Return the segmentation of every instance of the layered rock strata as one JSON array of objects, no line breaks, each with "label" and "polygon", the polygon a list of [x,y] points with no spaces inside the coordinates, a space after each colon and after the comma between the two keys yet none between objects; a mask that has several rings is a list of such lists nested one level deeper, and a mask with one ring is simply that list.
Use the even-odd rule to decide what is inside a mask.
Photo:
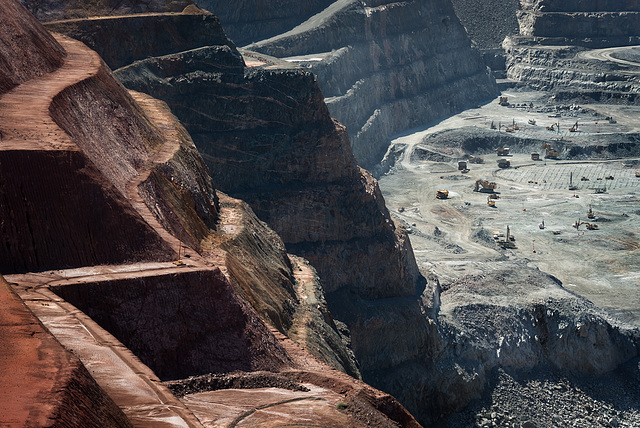
[{"label": "layered rock strata", "polygon": [[334,4],[288,32],[250,45],[248,49],[297,62],[309,68],[316,74],[331,114],[347,127],[353,151],[360,165],[372,170],[381,161],[388,147],[388,140],[391,135],[436,120],[465,107],[493,97],[497,92],[494,80],[489,74],[478,52],[472,49],[467,35],[457,18],[449,2],[420,1],[392,2],[341,1]]},{"label": "layered rock strata", "polygon": [[313,0],[302,2],[291,0],[263,1],[265,0],[236,2],[232,3],[219,0],[201,0],[197,2],[199,6],[213,13],[219,17],[230,39],[240,46],[268,38],[287,31],[329,6],[333,0]]},{"label": "layered rock strata", "polygon": [[611,2],[613,1],[573,1],[565,2],[550,0],[522,1],[522,10],[517,14],[520,25],[520,35],[525,36],[554,37],[560,37],[572,40],[584,40],[584,43],[598,43],[602,45],[606,43],[610,46],[634,44],[639,40],[638,27],[640,16],[640,6],[634,1]]},{"label": "layered rock strata", "polygon": [[[507,54],[506,68],[509,77],[538,89],[551,90],[571,87],[594,97],[620,102],[636,102],[632,94],[638,92],[638,65],[630,62],[612,60],[604,49],[618,46],[629,46],[640,44],[640,6],[635,2],[578,2],[528,1],[522,3],[522,9],[518,14],[521,35],[507,38],[503,44]],[[587,49],[603,49],[591,52]]]},{"label": "layered rock strata", "polygon": [[[9,266],[11,282],[52,331],[86,363],[131,421],[156,426],[198,426],[197,418],[161,388],[152,385],[159,380],[116,339],[67,302],[51,293],[51,286],[103,323],[166,378],[216,371],[268,369],[287,372],[308,382],[334,386],[333,398],[343,397],[355,406],[342,417],[349,426],[364,426],[367,420],[380,422],[379,426],[418,426],[414,419],[393,398],[334,370],[286,340],[276,329],[265,325],[265,319],[284,331],[293,329],[292,317],[300,316],[306,323],[299,326],[300,343],[312,343],[333,356],[332,362],[356,369],[326,306],[314,273],[301,258],[291,263],[281,240],[253,215],[246,205],[216,192],[190,137],[162,103],[141,94],[128,94],[96,55],[80,43],[59,36],[58,41],[69,53],[59,70],[22,83],[0,98],[3,156],[22,168],[15,170],[3,169],[2,228],[19,242],[5,245],[3,258]],[[98,393],[87,391],[87,396],[73,404],[93,406],[98,416],[105,406]],[[35,215],[49,203],[59,208],[53,221]],[[168,334],[165,315],[179,328]],[[59,414],[54,422],[66,424],[69,414]],[[53,170],[54,175],[42,177],[47,185],[33,178]],[[30,161],[43,158],[34,173]],[[118,417],[104,413],[104,424]],[[327,330],[335,331],[331,341],[324,339]],[[188,357],[176,353],[176,346],[183,347]],[[17,425],[27,420],[20,415]]]}]

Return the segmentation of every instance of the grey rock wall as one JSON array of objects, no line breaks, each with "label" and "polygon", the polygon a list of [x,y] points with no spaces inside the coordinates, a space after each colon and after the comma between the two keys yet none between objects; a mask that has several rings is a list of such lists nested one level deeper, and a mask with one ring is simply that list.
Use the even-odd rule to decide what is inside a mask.
[{"label": "grey rock wall", "polygon": [[360,165],[372,170],[376,168],[387,150],[389,139],[392,135],[443,117],[451,113],[493,97],[498,92],[494,81],[488,72],[478,51],[472,49],[467,35],[457,18],[450,2],[423,0],[404,2],[390,2],[340,1],[290,32],[250,45],[250,49],[296,62],[309,68],[316,74],[331,114],[347,127],[353,151]]}]

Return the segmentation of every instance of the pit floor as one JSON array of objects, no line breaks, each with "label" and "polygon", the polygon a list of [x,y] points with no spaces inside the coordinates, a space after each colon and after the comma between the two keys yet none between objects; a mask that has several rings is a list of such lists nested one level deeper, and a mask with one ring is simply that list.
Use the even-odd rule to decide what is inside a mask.
[{"label": "pit floor", "polygon": [[[512,153],[508,158],[511,162],[511,169],[498,169],[496,154],[483,155],[484,164],[470,164],[470,172],[462,175],[457,168],[457,159],[450,162],[413,161],[408,154],[426,135],[447,129],[465,127],[481,113],[477,126],[485,127],[492,121],[512,122],[505,115],[521,114],[515,109],[506,109],[494,101],[482,107],[466,111],[439,123],[395,139],[392,144],[407,145],[406,154],[391,172],[378,180],[390,213],[408,227],[413,248],[422,273],[434,272],[444,284],[467,274],[483,274],[495,268],[493,261],[506,258],[524,260],[532,268],[538,268],[560,279],[564,287],[590,300],[624,322],[640,327],[640,178],[635,177],[636,169],[625,166],[630,159],[596,161],[531,160],[530,153]],[[636,132],[640,127],[640,107],[593,105],[586,107],[619,118],[612,133]],[[494,209],[487,205],[488,193],[474,192],[474,184],[477,179],[496,181],[499,195]],[[508,225],[515,238],[516,249],[501,249],[492,243],[491,232],[496,231],[505,233]],[[527,122],[527,117],[538,114],[537,122],[559,121],[566,130],[574,117],[549,118],[547,113],[523,113],[514,120],[519,123]],[[518,103],[540,102],[541,93],[509,93],[510,102]],[[594,125],[581,127],[580,138],[588,138],[589,134],[603,129]],[[599,230],[587,230],[584,223],[577,229],[573,226],[577,221],[597,223]],[[449,198],[444,200],[435,199],[437,189],[449,190]],[[592,221],[586,217],[590,206],[596,216]],[[544,126],[540,127],[526,132],[548,132]],[[576,190],[568,190],[571,174]],[[430,146],[430,150],[440,150],[446,154],[447,149]],[[606,188],[605,193],[595,193],[597,188]]]}]

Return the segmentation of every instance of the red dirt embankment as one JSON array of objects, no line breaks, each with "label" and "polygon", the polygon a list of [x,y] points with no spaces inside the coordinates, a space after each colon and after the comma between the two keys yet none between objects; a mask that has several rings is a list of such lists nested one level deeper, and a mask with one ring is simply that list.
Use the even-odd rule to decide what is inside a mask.
[{"label": "red dirt embankment", "polygon": [[25,81],[50,72],[61,66],[64,60],[65,51],[55,40],[25,8],[20,2],[3,0],[0,5],[0,94],[5,92]]},{"label": "red dirt embankment", "polygon": [[48,426],[54,422],[60,426],[111,426],[126,427],[130,425],[123,413],[98,386],[79,360],[65,349],[57,342],[11,290],[6,281],[0,275],[0,368],[0,426]]}]

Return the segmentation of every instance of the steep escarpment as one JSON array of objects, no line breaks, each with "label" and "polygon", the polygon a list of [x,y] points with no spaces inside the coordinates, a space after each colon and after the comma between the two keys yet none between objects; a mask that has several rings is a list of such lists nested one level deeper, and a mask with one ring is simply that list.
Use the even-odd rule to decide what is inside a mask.
[{"label": "steep escarpment", "polygon": [[11,34],[13,37],[3,37],[0,41],[0,95],[20,83],[30,79],[50,72],[62,65],[65,51],[55,40],[24,8],[19,2],[8,1],[0,3],[0,13],[3,17],[0,23],[0,34]]},{"label": "steep escarpment", "polygon": [[469,40],[449,2],[416,1],[404,2],[374,2],[349,1],[335,3],[289,32],[249,45],[249,49],[298,62],[316,73],[331,114],[347,127],[353,151],[359,163],[370,170],[379,163],[387,149],[389,137],[396,133],[435,120],[464,107],[492,97],[496,92],[495,83],[486,70],[479,53],[471,48]]},{"label": "steep escarpment", "polygon": [[[123,17],[116,16],[90,20],[84,19],[71,19],[47,23],[46,27],[51,31],[64,34],[81,41],[97,52],[112,69],[119,68],[136,60],[179,52],[209,45],[218,45],[227,43],[227,38],[216,16],[204,13],[156,13]],[[112,37],[117,33],[118,37]]]},{"label": "steep escarpment", "polygon": [[[367,298],[413,294],[416,275],[409,244],[388,215],[375,181],[355,165],[344,129],[331,120],[310,72],[256,56],[246,59],[263,65],[247,68],[241,76],[242,59],[234,56],[228,47],[210,47],[170,56],[138,62],[118,71],[119,78],[127,85],[165,99],[183,120],[210,167],[214,181],[223,190],[248,202],[260,217],[279,233],[290,250],[310,260],[318,270],[328,293],[343,288],[352,288]],[[181,75],[167,76],[166,71],[175,72],[177,63],[182,65]],[[367,269],[354,269],[360,262],[371,267]],[[229,73],[219,73],[224,65]],[[217,83],[211,80],[214,75],[219,77]]]},{"label": "steep escarpment", "polygon": [[485,2],[476,0],[451,0],[457,16],[468,33],[470,38],[480,50],[491,49],[499,49],[505,37],[511,35],[518,34],[519,28],[517,18],[517,12],[520,8],[520,0],[506,0],[492,1],[489,5]]},{"label": "steep escarpment", "polygon": [[[284,350],[248,305],[237,297],[229,283],[219,270],[192,271],[186,273],[162,275],[149,277],[143,276],[103,282],[99,281],[88,284],[70,284],[51,288],[54,292],[73,304],[118,338],[162,379],[178,379],[197,374],[263,370],[276,371],[290,362]],[[147,326],[141,330],[140,325]]]},{"label": "steep escarpment", "polygon": [[230,39],[240,46],[280,34],[289,30],[330,5],[333,0],[314,0],[302,2],[290,0],[264,1],[266,0],[236,2],[232,3],[218,0],[199,0],[198,5],[219,17]]},{"label": "steep escarpment", "polygon": [[[618,61],[611,58],[606,48],[636,45],[640,40],[640,8],[636,2],[574,2],[532,1],[523,3],[518,15],[520,35],[507,38],[504,44],[507,55],[506,65],[508,77],[539,89],[550,90],[569,88],[617,102],[634,102],[632,94],[636,93],[638,88],[637,67],[632,62]],[[602,51],[588,51],[588,49],[602,49]]]},{"label": "steep escarpment", "polygon": [[[211,372],[270,370],[285,372],[317,385],[337,402],[343,398],[354,405],[345,418],[331,403],[328,407],[349,426],[363,426],[367,420],[382,426],[394,426],[394,420],[413,427],[418,424],[393,398],[332,369],[289,341],[278,330],[289,333],[332,364],[357,376],[358,368],[346,347],[348,328],[334,324],[315,273],[303,259],[290,260],[279,237],[258,220],[245,203],[217,194],[191,139],[164,104],[141,94],[129,94],[113,77],[102,61],[82,44],[57,35],[69,54],[60,70],[19,85],[1,97],[2,154],[24,171],[3,170],[3,190],[19,196],[2,205],[2,225],[41,252],[43,241],[50,254],[46,264],[30,260],[30,254],[13,248],[4,258],[19,266],[9,280],[51,331],[92,369],[92,373],[130,420],[156,426],[167,421],[193,423],[195,416],[159,385],[157,377],[137,359],[144,360],[166,379]],[[31,206],[41,192],[49,193],[41,202],[64,206],[56,216],[68,215],[71,221],[60,238],[48,228],[66,219],[56,217],[54,223],[31,214],[42,205]],[[35,171],[25,166],[38,155],[49,162]],[[86,258],[69,263],[66,253],[88,254]],[[112,240],[89,240],[96,229]],[[122,223],[112,224],[108,215],[93,210],[111,211]],[[47,187],[32,178],[45,171]],[[100,409],[97,394],[87,394],[85,401],[96,399],[95,412]],[[32,192],[22,193],[30,178]],[[50,293],[53,288],[68,301]],[[71,306],[69,300],[94,318]],[[67,414],[55,418],[64,424]],[[109,260],[110,251],[120,256]],[[139,249],[131,243],[143,241]],[[61,192],[75,195],[65,199]]]},{"label": "steep escarpment", "polygon": [[520,23],[520,32],[521,36],[563,37],[569,39],[582,40],[587,43],[599,42],[601,45],[607,43],[611,46],[630,44],[636,44],[632,41],[638,39],[638,21],[640,17],[640,10],[637,2],[631,1],[616,2],[576,1],[563,2],[550,0],[522,1],[522,9],[518,14],[518,19]]}]

